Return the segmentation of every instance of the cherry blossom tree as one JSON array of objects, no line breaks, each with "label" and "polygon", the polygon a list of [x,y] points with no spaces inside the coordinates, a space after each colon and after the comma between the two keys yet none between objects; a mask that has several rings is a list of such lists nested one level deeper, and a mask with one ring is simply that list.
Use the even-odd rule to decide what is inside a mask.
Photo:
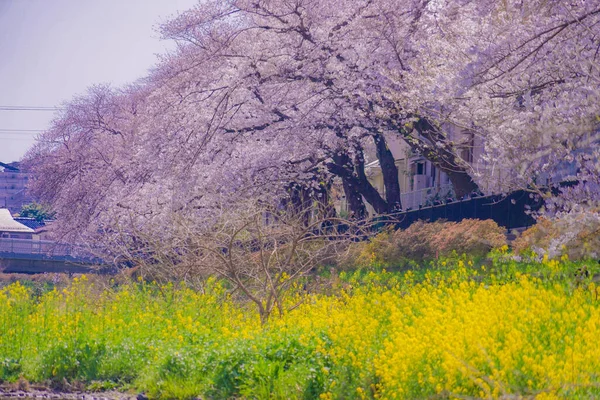
[{"label": "cherry blossom tree", "polygon": [[[420,33],[420,56],[411,59],[411,75],[395,78],[407,83],[401,101],[416,112],[431,115],[435,121],[447,121],[476,133],[485,144],[484,162],[472,173],[476,180],[499,192],[523,188],[547,195],[551,194],[546,185],[553,179],[563,179],[568,175],[576,176],[576,170],[566,171],[568,163],[589,171],[589,164],[599,162],[593,150],[598,144],[600,70],[598,66],[600,27],[600,5],[594,1],[561,2],[538,0],[526,2],[516,1],[443,1],[430,3]],[[582,152],[588,154],[586,168],[578,160]],[[598,195],[590,193],[589,200],[598,199]]]},{"label": "cherry blossom tree", "polygon": [[[412,147],[450,175],[459,195],[478,189],[447,136],[425,118],[407,130],[407,120],[414,120],[414,113],[407,113],[391,94],[403,90],[401,85],[388,78],[387,71],[406,71],[408,59],[415,56],[414,45],[411,41],[427,2],[411,1],[398,2],[366,1],[337,3],[306,1],[289,2],[241,1],[208,1],[201,4],[162,27],[164,35],[181,43],[181,52],[192,66],[178,64],[169,69],[175,73],[201,67],[202,60],[223,58],[243,65],[245,87],[250,87],[255,99],[248,98],[242,104],[248,110],[257,99],[260,109],[252,113],[253,118],[271,116],[267,121],[245,119],[236,131],[271,131],[284,128],[289,139],[296,137],[304,141],[316,140],[330,172],[346,180],[345,188],[355,188],[359,196],[347,194],[347,198],[364,198],[379,212],[389,211],[400,203],[398,175],[393,156],[387,147],[386,135],[400,135]],[[365,140],[373,140],[382,169],[385,187],[384,200],[362,175],[362,150]],[[349,150],[346,158],[354,162],[343,169],[334,162],[332,155]],[[422,135],[413,134],[416,128]]]},{"label": "cherry blossom tree", "polygon": [[[161,35],[178,43],[177,50],[163,56],[149,76],[123,89],[98,86],[70,102],[26,157],[37,176],[31,189],[57,211],[65,235],[107,239],[113,245],[133,230],[167,238],[178,233],[172,222],[180,217],[199,224],[210,224],[213,208],[250,198],[305,210],[308,202],[328,202],[326,189],[334,176],[340,179],[350,207],[357,217],[365,216],[365,200],[379,213],[386,213],[401,205],[396,163],[387,143],[396,136],[448,174],[458,197],[483,187],[504,191],[520,188],[542,191],[543,179],[556,173],[566,158],[582,159],[580,171],[591,171],[598,158],[587,150],[595,146],[598,121],[598,19],[600,15],[596,2],[513,1],[425,0],[290,1],[274,0],[207,0],[162,25]],[[452,132],[458,128],[470,131],[486,146],[482,159],[471,165],[460,157],[461,142]],[[373,145],[383,173],[385,194],[380,194],[365,177],[366,146]],[[570,190],[572,198],[594,191],[590,183],[585,190]],[[127,245],[135,246],[136,237],[130,237]]]}]

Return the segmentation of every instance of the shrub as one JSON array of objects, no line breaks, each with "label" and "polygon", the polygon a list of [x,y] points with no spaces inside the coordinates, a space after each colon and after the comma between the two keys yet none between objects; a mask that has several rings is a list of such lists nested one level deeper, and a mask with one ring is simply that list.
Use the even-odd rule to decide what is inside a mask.
[{"label": "shrub", "polygon": [[543,218],[538,219],[537,224],[523,232],[513,243],[513,250],[520,254],[524,254],[528,251],[532,251],[539,256],[546,254],[550,258],[555,258],[565,255],[574,260],[590,259],[599,257],[600,239],[600,213],[594,212],[572,212],[553,219]]},{"label": "shrub", "polygon": [[411,261],[420,262],[434,259],[441,256],[446,256],[455,252],[461,254],[466,253],[476,258],[485,256],[492,248],[500,247],[506,244],[505,229],[499,226],[492,220],[466,219],[458,223],[437,221],[432,223],[417,221],[405,230],[392,231],[386,230],[368,242],[358,243],[352,246],[342,263],[342,267],[376,266],[402,266]]},{"label": "shrub", "polygon": [[357,242],[350,245],[347,252],[339,261],[339,265],[344,269],[351,269],[360,266],[387,266],[394,263],[398,257],[396,249],[394,245],[392,229],[387,229],[367,241]]},{"label": "shrub", "polygon": [[405,230],[399,230],[395,232],[392,239],[394,243],[397,257],[416,261],[427,260],[436,258],[436,250],[438,250],[435,245],[435,235],[444,229],[446,222],[437,222],[429,223],[422,221],[417,221],[410,226]]},{"label": "shrub", "polygon": [[458,223],[446,222],[439,231],[434,233],[433,242],[433,247],[437,249],[440,255],[447,255],[453,252],[461,254],[468,254],[472,257],[484,257],[491,249],[503,246],[506,242],[505,228],[498,226],[498,224],[492,220],[465,219]]},{"label": "shrub", "polygon": [[538,218],[536,225],[535,225],[522,232],[520,236],[515,239],[512,244],[513,251],[519,254],[524,254],[526,251],[531,250],[536,247],[548,249],[550,241],[558,236],[558,233],[552,221],[546,218]]}]

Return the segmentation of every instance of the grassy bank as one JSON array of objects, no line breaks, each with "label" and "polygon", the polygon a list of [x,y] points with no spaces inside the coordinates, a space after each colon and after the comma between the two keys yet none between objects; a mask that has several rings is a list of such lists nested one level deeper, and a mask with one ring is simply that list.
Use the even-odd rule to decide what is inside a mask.
[{"label": "grassy bank", "polygon": [[16,282],[0,291],[0,379],[7,381],[22,379],[54,385],[77,382],[92,390],[115,388],[146,392],[150,397],[189,398],[200,395],[211,398],[424,398],[434,396],[498,397],[511,394],[535,395],[541,398],[587,398],[600,395],[600,304],[593,276],[597,271],[597,264],[563,261],[512,262],[498,252],[493,261],[476,267],[466,258],[445,259],[415,271],[392,272],[364,270],[327,277],[327,291],[309,294],[300,286],[287,298],[288,306],[298,305],[283,317],[275,316],[262,328],[254,309],[230,298],[218,281],[208,281],[203,293],[183,286],[137,282],[103,289],[83,278],[76,278],[69,287],[40,294]]}]

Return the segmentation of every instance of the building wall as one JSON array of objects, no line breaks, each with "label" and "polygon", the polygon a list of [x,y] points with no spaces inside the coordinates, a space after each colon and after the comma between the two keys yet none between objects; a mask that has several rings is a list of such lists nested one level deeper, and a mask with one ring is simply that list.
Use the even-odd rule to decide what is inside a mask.
[{"label": "building wall", "polygon": [[[447,175],[421,156],[412,152],[410,147],[399,136],[390,136],[386,138],[390,150],[396,159],[396,163],[402,196],[402,209],[413,208],[438,200],[443,200],[452,194],[452,186]],[[459,145],[462,158],[470,164],[475,170],[486,168],[480,159],[484,149],[482,140],[472,133],[455,126],[444,127],[452,140]],[[375,149],[367,147],[366,151],[367,159],[372,162],[367,168],[367,176],[376,189],[383,195],[385,195],[383,179],[379,166],[376,162]],[[373,213],[373,209],[367,205],[368,212]]]},{"label": "building wall", "polygon": [[0,238],[5,239],[9,239],[7,238],[14,239],[30,239],[34,238],[32,233],[24,232],[4,232],[0,231]]},{"label": "building wall", "polygon": [[[408,208],[416,209],[421,205],[430,205],[435,201],[443,201],[452,195],[453,191],[451,183],[447,175],[424,158],[412,152],[409,146],[398,136],[390,135],[386,137],[388,146],[396,161],[402,201],[402,207],[405,211]],[[475,133],[460,127],[449,125],[444,127],[450,139],[454,142],[460,153],[461,158],[469,164],[473,171],[481,174],[486,179],[479,179],[477,183],[482,191],[487,194],[501,193],[507,189],[514,191],[514,187],[507,187],[508,172],[495,166],[492,161],[486,162],[483,157],[485,149],[483,139]],[[386,196],[381,171],[375,153],[375,148],[371,143],[367,143],[365,154],[367,162],[366,173],[369,180],[382,196]],[[565,161],[558,169],[551,174],[540,174],[538,183],[544,185],[560,182],[577,174],[577,165],[572,161]],[[598,146],[598,141],[592,141],[590,147],[579,151],[590,152]],[[365,202],[368,212],[374,214],[373,208]],[[340,209],[347,209],[346,205],[342,204]]]},{"label": "building wall", "polygon": [[21,210],[22,206],[31,202],[32,201],[31,197],[26,194],[26,187],[29,177],[28,173],[5,170],[0,172],[0,208],[8,208],[12,214],[17,213]]}]

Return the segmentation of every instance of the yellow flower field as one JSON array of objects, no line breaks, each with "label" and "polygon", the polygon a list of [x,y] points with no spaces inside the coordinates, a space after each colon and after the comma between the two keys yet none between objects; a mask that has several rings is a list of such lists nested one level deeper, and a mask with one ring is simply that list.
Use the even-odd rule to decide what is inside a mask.
[{"label": "yellow flower field", "polygon": [[0,379],[13,381],[22,377],[30,381],[58,384],[64,380],[83,382],[88,388],[145,391],[150,397],[189,398],[200,396],[211,398],[377,398],[388,399],[441,398],[498,398],[516,396],[543,398],[592,398],[600,396],[600,306],[594,282],[573,278],[580,266],[565,260],[526,264],[496,260],[492,266],[475,268],[465,259],[442,260],[426,272],[359,272],[339,275],[344,285],[329,294],[305,293],[299,288],[286,299],[290,305],[303,302],[282,317],[274,316],[263,327],[254,308],[231,298],[220,283],[211,279],[202,293],[180,285],[160,285],[138,282],[102,290],[83,277],[74,280],[70,287],[36,296],[22,284],[13,284],[0,291]]}]

